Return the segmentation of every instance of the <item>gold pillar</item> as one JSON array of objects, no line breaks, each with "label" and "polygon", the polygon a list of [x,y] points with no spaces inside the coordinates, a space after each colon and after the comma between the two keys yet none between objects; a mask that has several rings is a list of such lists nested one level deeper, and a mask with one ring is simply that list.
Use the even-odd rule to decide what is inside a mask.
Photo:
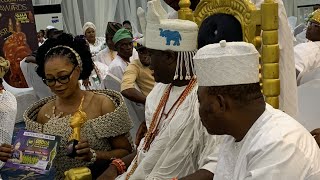
[{"label": "gold pillar", "polygon": [[262,82],[263,89],[263,93],[266,99],[266,102],[271,105],[275,108],[279,108],[280,83],[279,74],[279,55],[278,32],[278,4],[273,1],[275,0],[265,0],[261,7],[261,14],[262,18],[261,22],[262,36],[262,74],[263,84]]},{"label": "gold pillar", "polygon": [[190,8],[191,4],[190,0],[180,0],[179,2],[179,6],[180,8],[178,12],[178,18],[183,20],[187,20],[194,21],[194,18],[192,10]]}]

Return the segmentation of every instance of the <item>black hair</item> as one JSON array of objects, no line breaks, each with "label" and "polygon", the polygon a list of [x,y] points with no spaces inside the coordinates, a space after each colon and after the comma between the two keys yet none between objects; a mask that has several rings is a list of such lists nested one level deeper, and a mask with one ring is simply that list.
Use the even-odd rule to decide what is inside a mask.
[{"label": "black hair", "polygon": [[79,79],[83,79],[81,80],[87,79],[90,75],[93,69],[93,62],[91,56],[92,56],[85,39],[81,38],[74,38],[71,34],[63,33],[56,38],[58,39],[49,39],[45,41],[43,45],[39,47],[36,57],[36,61],[38,65],[36,71],[39,76],[44,79],[45,77],[44,66],[48,59],[59,56],[66,57],[70,60],[70,62],[76,66],[78,66],[79,65],[76,59],[76,55],[69,49],[64,47],[53,48],[55,49],[51,50],[50,49],[59,45],[67,46],[71,48],[76,51],[79,55],[81,59],[82,63],[82,70]]},{"label": "black hair", "polygon": [[44,36],[45,34],[45,30],[41,29],[39,32],[43,33]]},{"label": "black hair", "polygon": [[122,25],[129,24],[131,27],[131,22],[128,20],[124,20],[126,21],[123,21]]},{"label": "black hair", "polygon": [[209,44],[219,43],[222,40],[226,40],[227,42],[242,41],[243,41],[243,35],[242,28],[240,23],[234,16],[226,14],[222,14],[221,13],[210,16],[203,21],[199,29],[198,38],[198,49],[199,49]]},{"label": "black hair", "polygon": [[58,29],[54,28],[47,30],[46,35],[46,36],[48,39],[52,37],[57,30],[58,32]]},{"label": "black hair", "polygon": [[254,83],[250,84],[231,85],[223,86],[218,86],[208,87],[208,91],[207,91],[209,95],[227,95],[231,98],[237,101],[241,104],[246,104],[250,102],[259,98],[263,98],[262,91],[261,93],[261,88],[259,83]]},{"label": "black hair", "polygon": [[190,3],[191,1],[190,9],[192,9],[192,11],[195,11],[196,8],[200,1],[201,0],[191,0]]}]

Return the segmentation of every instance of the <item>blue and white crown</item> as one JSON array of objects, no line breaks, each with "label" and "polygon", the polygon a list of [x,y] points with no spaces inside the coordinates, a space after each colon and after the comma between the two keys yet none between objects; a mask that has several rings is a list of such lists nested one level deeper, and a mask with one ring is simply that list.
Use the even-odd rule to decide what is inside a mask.
[{"label": "blue and white crown", "polygon": [[148,10],[146,18],[142,7],[137,10],[140,23],[144,36],[143,44],[148,48],[152,49],[161,50],[172,50],[177,52],[184,51],[193,51],[197,49],[197,42],[198,28],[197,24],[191,21],[186,20],[172,19],[168,19],[168,15],[161,5],[160,0],[153,0],[148,2]]}]

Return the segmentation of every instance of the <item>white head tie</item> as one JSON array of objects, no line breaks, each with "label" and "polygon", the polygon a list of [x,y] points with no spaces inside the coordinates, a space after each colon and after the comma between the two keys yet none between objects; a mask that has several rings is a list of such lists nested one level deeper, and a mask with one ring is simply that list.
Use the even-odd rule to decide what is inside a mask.
[{"label": "white head tie", "polygon": [[259,82],[259,54],[254,45],[248,43],[242,42],[227,42],[223,40],[218,44],[211,44],[199,49],[194,58],[195,69],[196,69],[198,81],[199,86],[222,86],[229,85],[248,84],[255,83]]},{"label": "white head tie", "polygon": [[70,50],[75,56],[78,63],[78,65],[82,73],[83,68],[82,61],[80,55],[72,48],[68,46],[63,45],[59,45],[54,47],[50,49],[48,49],[50,50],[46,53],[45,58],[47,58],[48,53],[55,49],[60,48],[65,48]]},{"label": "white head tie", "polygon": [[85,36],[85,33],[88,28],[92,28],[92,29],[96,30],[96,26],[91,22],[86,22],[83,27],[83,33]]}]

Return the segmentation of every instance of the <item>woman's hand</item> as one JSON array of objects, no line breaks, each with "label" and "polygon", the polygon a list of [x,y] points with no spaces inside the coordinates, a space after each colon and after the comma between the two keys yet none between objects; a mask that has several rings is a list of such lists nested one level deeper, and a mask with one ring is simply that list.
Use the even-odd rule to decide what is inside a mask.
[{"label": "woman's hand", "polygon": [[110,165],[108,169],[106,171],[105,170],[103,174],[99,176],[97,180],[115,180],[115,178],[116,178],[118,174],[117,173],[117,169],[114,165]]},{"label": "woman's hand", "polygon": [[8,159],[10,159],[12,155],[13,151],[13,146],[8,144],[2,144],[0,147],[0,160],[4,162],[8,161]]},{"label": "woman's hand", "polygon": [[90,150],[90,146],[87,140],[88,139],[84,139],[80,140],[78,144],[75,147],[77,155],[76,159],[81,160],[87,161],[91,161],[91,159],[93,156],[93,155]]},{"label": "woman's hand", "polygon": [[82,85],[85,86],[86,89],[89,90],[90,90],[91,83],[88,77],[87,79],[86,79],[82,81]]},{"label": "woman's hand", "polygon": [[319,147],[320,147],[320,128],[319,128],[317,129],[316,129],[312,131],[311,132],[311,133],[314,137]]}]

